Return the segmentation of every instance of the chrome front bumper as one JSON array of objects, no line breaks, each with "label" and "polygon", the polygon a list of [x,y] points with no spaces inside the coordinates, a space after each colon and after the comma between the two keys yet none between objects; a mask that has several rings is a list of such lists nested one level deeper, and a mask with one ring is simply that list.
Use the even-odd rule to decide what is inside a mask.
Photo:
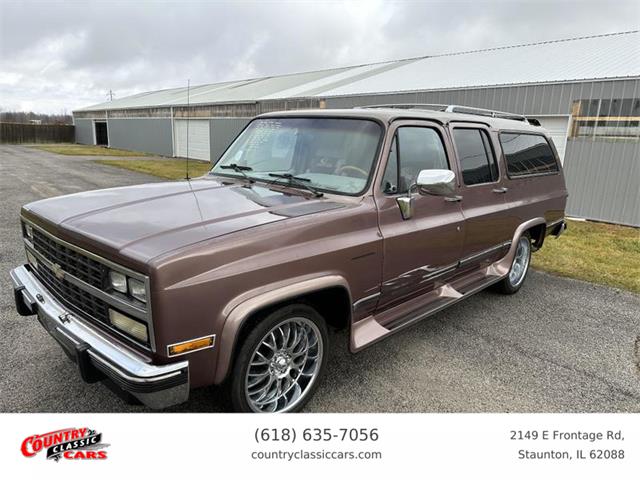
[{"label": "chrome front bumper", "polygon": [[77,364],[82,378],[89,383],[108,378],[123,390],[133,395],[149,407],[158,409],[181,403],[188,399],[189,387],[188,360],[165,365],[154,365],[146,358],[129,349],[119,346],[92,326],[66,310],[46,289],[31,272],[29,266],[24,265],[13,269],[10,273],[13,285],[17,312],[23,316],[37,315],[41,324]]}]

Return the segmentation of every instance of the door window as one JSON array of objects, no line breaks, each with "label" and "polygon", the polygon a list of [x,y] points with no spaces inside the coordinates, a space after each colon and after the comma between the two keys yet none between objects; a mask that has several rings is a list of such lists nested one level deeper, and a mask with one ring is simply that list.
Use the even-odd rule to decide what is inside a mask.
[{"label": "door window", "polygon": [[454,141],[461,168],[463,180],[466,185],[471,185],[494,182],[498,180],[498,169],[488,135],[485,131],[478,129],[456,128],[453,132]]},{"label": "door window", "polygon": [[415,183],[419,172],[426,169],[449,169],[443,142],[437,131],[431,128],[423,127],[400,127],[397,131],[391,147],[382,185],[383,191],[389,194],[406,193],[411,185]]}]

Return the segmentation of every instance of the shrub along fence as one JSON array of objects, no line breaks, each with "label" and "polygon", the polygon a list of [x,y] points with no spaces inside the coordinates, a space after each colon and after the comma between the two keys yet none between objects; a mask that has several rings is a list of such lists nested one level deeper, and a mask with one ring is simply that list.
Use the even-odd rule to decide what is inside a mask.
[{"label": "shrub along fence", "polygon": [[26,143],[71,143],[75,142],[74,125],[45,125],[29,124],[0,122],[0,143],[9,143],[13,144]]}]

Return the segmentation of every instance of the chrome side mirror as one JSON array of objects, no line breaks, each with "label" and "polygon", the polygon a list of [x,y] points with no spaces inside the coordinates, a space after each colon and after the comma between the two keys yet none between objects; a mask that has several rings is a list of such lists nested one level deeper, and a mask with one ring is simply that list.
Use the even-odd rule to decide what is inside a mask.
[{"label": "chrome side mirror", "polygon": [[455,195],[456,189],[455,175],[453,171],[442,169],[421,170],[416,181],[418,192],[422,195],[449,196]]},{"label": "chrome side mirror", "polygon": [[414,203],[413,192],[417,190],[420,195],[432,195],[448,197],[453,197],[444,199],[448,201],[459,201],[460,197],[455,196],[456,188],[455,174],[452,171],[443,169],[431,169],[429,170],[423,170],[419,172],[416,182],[409,189],[406,196],[397,198],[397,202],[403,219],[408,220],[413,217]]}]

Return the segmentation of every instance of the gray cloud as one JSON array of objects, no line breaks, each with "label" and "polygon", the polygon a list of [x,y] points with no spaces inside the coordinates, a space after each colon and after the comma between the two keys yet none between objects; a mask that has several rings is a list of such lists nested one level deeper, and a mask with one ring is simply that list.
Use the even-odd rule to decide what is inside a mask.
[{"label": "gray cloud", "polygon": [[0,107],[4,109],[25,109],[56,113],[104,101],[110,88],[120,97],[143,91],[185,85],[187,77],[196,84],[310,70],[393,59],[635,29],[640,23],[638,2],[544,1],[428,1],[294,2],[258,1],[214,2],[192,1],[0,1]]}]

